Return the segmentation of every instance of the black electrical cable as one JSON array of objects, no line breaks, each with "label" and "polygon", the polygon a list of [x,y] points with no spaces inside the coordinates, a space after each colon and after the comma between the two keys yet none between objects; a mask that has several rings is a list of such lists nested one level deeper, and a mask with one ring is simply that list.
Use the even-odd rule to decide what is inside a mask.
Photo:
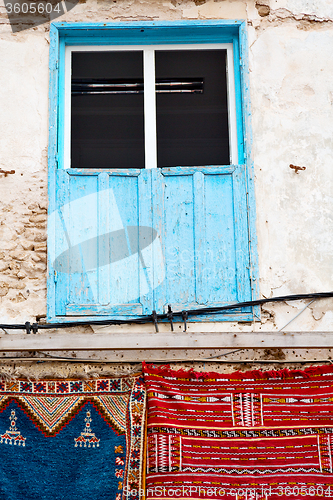
[{"label": "black electrical cable", "polygon": [[184,321],[184,313],[186,317],[191,316],[214,314],[224,311],[256,306],[271,302],[277,302],[294,301],[306,299],[325,298],[333,297],[333,292],[320,292],[315,293],[291,295],[281,296],[237,303],[223,306],[194,309],[178,311],[173,311],[169,309],[168,313],[162,314],[156,314],[155,310],[151,315],[141,316],[140,318],[136,318],[125,320],[118,319],[114,320],[100,320],[78,321],[73,321],[61,323],[31,324],[27,322],[24,324],[0,324],[0,329],[4,329],[8,330],[18,329],[25,330],[28,334],[32,330],[35,334],[40,329],[47,329],[64,328],[80,326],[98,325],[102,326],[104,325],[139,324],[154,323],[156,328],[158,320],[166,320],[170,319],[170,312],[172,312],[173,319],[178,317],[180,321]]}]

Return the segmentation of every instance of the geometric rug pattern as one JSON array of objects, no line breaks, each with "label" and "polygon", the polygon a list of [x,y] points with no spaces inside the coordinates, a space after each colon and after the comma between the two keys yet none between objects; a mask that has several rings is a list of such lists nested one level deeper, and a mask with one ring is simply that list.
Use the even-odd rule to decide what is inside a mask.
[{"label": "geometric rug pattern", "polygon": [[72,500],[99,499],[124,500],[128,498],[139,500],[143,485],[142,471],[145,418],[145,386],[141,376],[83,380],[41,380],[36,382],[24,380],[10,381],[0,381],[0,500],[32,500],[41,499]]},{"label": "geometric rug pattern", "polygon": [[310,499],[314,497],[328,498],[333,496],[333,370],[332,366],[314,367],[304,370],[286,370],[266,372],[235,372],[231,374],[203,373],[182,370],[174,371],[167,366],[159,368],[144,364],[144,374],[147,392],[147,466],[146,477],[147,499],[194,498],[226,498],[230,496],[239,500]]}]

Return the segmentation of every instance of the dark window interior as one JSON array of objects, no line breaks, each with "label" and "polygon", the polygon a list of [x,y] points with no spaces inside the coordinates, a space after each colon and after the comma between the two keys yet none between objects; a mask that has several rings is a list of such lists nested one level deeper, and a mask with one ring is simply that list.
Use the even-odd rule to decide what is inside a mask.
[{"label": "dark window interior", "polygon": [[[110,52],[72,52],[71,138],[71,167],[76,168],[144,168],[144,107],[143,84],[143,53],[139,51],[118,51]],[[158,167],[214,165],[225,165],[230,163],[228,121],[226,67],[226,50],[164,50],[155,52],[156,60],[156,95]]]},{"label": "dark window interior", "polygon": [[225,165],[230,163],[229,150],[226,69],[226,50],[176,50],[172,51],[156,51],[155,55],[156,75],[157,80],[170,77],[180,79],[185,78],[204,79],[203,92],[173,93],[157,93],[156,97],[157,113],[158,167],[187,166],[214,165]]},{"label": "dark window interior", "polygon": [[128,52],[123,51],[107,52],[72,52],[72,94],[71,117],[71,167],[76,168],[144,168],[144,118],[143,93],[134,85],[143,81],[143,53],[139,51]]}]

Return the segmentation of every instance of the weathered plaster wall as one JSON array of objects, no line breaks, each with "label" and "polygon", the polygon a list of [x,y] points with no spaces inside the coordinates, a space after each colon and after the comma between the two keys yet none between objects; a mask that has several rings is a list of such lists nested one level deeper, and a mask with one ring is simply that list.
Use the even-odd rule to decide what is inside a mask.
[{"label": "weathered plaster wall", "polygon": [[15,170],[15,174],[0,174],[0,287],[1,317],[3,322],[12,322],[14,317],[32,317],[45,314],[45,302],[47,195],[47,151],[48,129],[47,119],[48,113],[48,43],[46,34],[33,30],[16,35],[12,34],[6,18],[2,17],[0,52],[1,107],[0,122],[1,135],[0,142],[0,169],[7,171]]},{"label": "weathered plaster wall", "polygon": [[[263,297],[299,293],[327,291],[332,289],[333,257],[332,253],[333,233],[332,203],[333,189],[333,136],[332,132],[333,114],[332,60],[333,34],[333,3],[326,0],[140,0],[81,0],[78,6],[57,20],[81,22],[136,20],[219,19],[243,18],[248,20],[250,53],[250,80],[253,122],[253,154],[256,192],[258,245],[260,269],[260,290]],[[46,314],[46,244],[48,105],[48,24],[12,34],[2,0],[0,0],[0,170],[15,170],[15,174],[0,175],[0,322],[32,322]],[[306,302],[291,302],[265,306],[262,310],[262,322],[255,325],[229,324],[189,325],[190,331],[206,328],[216,331],[264,331],[280,329],[306,306]],[[314,301],[287,329],[296,331],[332,331],[332,299]],[[235,359],[325,359],[331,356],[330,351],[298,351],[247,352],[232,354]],[[215,352],[197,353],[189,352],[157,352],[154,359],[173,359],[212,356]],[[133,350],[131,360],[147,358],[143,352]],[[305,167],[297,173],[289,165]],[[109,331],[124,331],[115,327]],[[145,331],[153,331],[148,325]]]}]

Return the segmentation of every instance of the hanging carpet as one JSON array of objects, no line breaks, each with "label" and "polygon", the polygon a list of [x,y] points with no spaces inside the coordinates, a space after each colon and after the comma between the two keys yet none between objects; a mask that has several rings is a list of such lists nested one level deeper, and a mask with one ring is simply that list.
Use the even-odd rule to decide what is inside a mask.
[{"label": "hanging carpet", "polygon": [[87,380],[41,380],[37,382],[22,380],[8,382],[0,380],[0,500],[124,500],[128,498],[139,500],[142,489],[142,463],[145,411],[145,389],[142,377],[124,377]]},{"label": "hanging carpet", "polygon": [[147,473],[146,478],[147,500],[182,499],[212,499],[231,498],[237,500],[261,500],[331,498],[333,494],[333,367],[312,367],[304,371],[288,370],[265,372],[256,371],[224,375],[215,373],[198,373],[191,371],[173,371],[168,367],[155,368],[144,364],[144,373],[148,396],[147,453]]}]

